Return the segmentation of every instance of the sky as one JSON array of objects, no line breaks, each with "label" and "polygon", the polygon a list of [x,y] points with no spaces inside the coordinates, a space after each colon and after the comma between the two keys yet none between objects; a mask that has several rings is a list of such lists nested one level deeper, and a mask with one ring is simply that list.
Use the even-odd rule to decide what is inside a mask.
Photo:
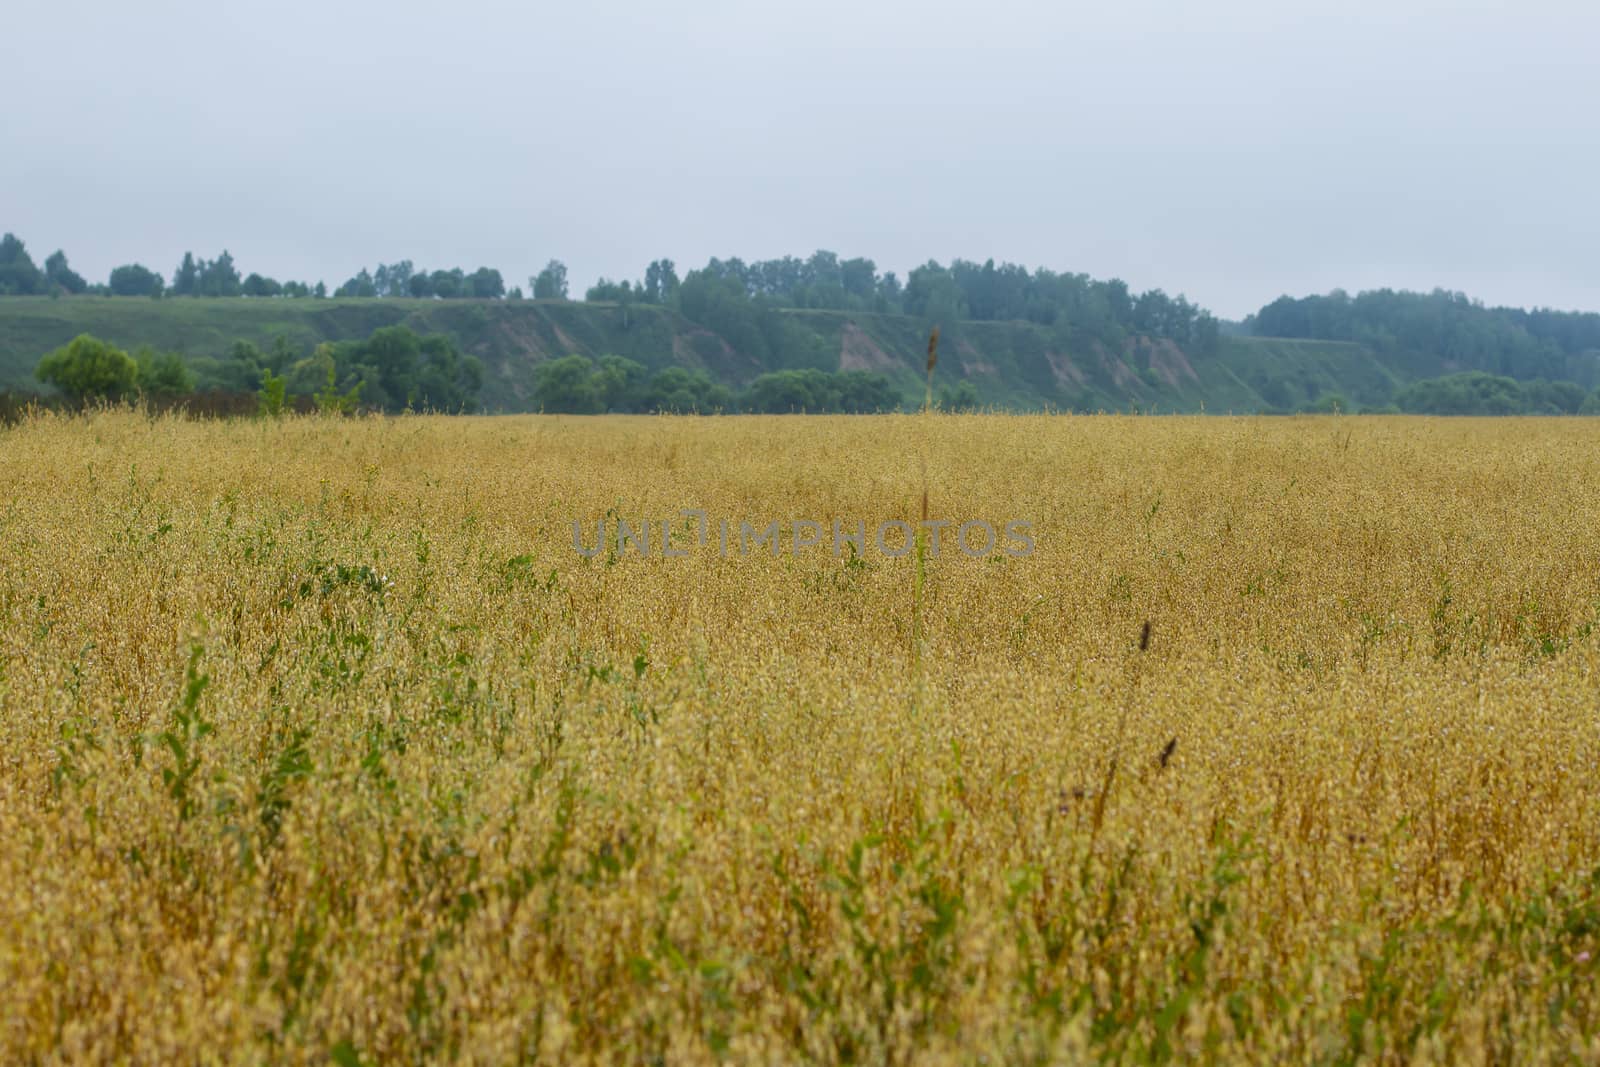
[{"label": "sky", "polygon": [[599,276],[637,279],[651,259],[671,257],[683,273],[715,256],[754,260],[826,249],[904,273],[931,258],[1009,261],[1179,292],[1226,318],[1240,318],[1280,295],[1385,287],[1459,290],[1493,304],[1600,310],[1600,5],[1590,0],[1318,0],[1071,0],[727,2],[586,3],[285,0],[275,3],[83,0],[7,5],[0,54],[0,231],[15,231],[39,262],[59,247],[90,281],[129,261],[170,274],[187,249],[209,259],[227,248],[242,271],[336,285],[361,268],[408,258],[421,268],[493,266],[518,285],[554,257],[567,264],[576,296]]}]

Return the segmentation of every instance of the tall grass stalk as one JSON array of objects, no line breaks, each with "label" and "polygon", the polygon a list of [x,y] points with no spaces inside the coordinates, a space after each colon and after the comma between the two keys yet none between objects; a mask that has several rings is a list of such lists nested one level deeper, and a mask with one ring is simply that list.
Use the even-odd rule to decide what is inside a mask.
[{"label": "tall grass stalk", "polygon": [[1122,754],[1127,723],[1141,678],[1144,655],[1148,651],[1152,634],[1152,625],[1147,619],[1142,627],[1136,655],[1134,659],[1129,683],[1126,688],[1114,738],[1112,752],[1101,788],[1096,795],[1090,835],[1091,846],[1098,836],[1102,826],[1107,802],[1115,783]]},{"label": "tall grass stalk", "polygon": [[912,644],[913,666],[917,688],[917,705],[921,705],[923,684],[924,604],[927,558],[927,535],[926,524],[929,517],[928,458],[929,444],[929,419],[932,412],[932,375],[937,362],[937,349],[940,329],[936,325],[930,335],[927,349],[925,402],[921,414],[922,427],[920,461],[921,491],[920,519],[914,535],[914,559],[912,621]]},{"label": "tall grass stalk", "polygon": [[[1594,719],[1600,636],[1599,558],[1600,419],[1363,420],[1361,448],[1329,448],[1329,420],[999,417],[743,419],[297,418],[276,424],[144,414],[121,406],[32,417],[0,429],[0,1062],[587,1063],[1300,1062],[1572,1062],[1600,1061],[1600,737]],[[737,557],[675,533],[674,550],[591,559],[573,550],[571,522],[667,519],[692,502],[714,517],[918,518],[908,463],[925,434],[928,520],[1032,520],[1037,551],[973,559],[931,528],[919,617],[923,703],[909,685],[913,548]],[[1158,537],[1139,521],[1159,488]]]}]

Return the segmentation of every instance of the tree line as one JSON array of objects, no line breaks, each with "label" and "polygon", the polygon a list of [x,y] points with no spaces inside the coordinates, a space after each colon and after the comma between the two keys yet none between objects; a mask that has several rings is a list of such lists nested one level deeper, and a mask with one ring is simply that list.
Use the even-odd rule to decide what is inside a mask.
[{"label": "tree line", "polygon": [[175,353],[161,353],[145,345],[131,353],[85,333],[43,357],[34,371],[38,380],[59,390],[69,401],[122,400],[138,396],[174,398],[206,390],[228,393],[261,392],[269,407],[281,409],[286,397],[311,397],[322,410],[351,411],[360,408],[394,413],[409,410],[468,412],[475,410],[482,383],[482,365],[475,357],[461,353],[452,339],[443,334],[419,335],[403,325],[380,328],[364,340],[319,343],[308,352],[298,349],[280,334],[266,351],[248,341],[236,341],[222,359],[200,358],[187,363]]},{"label": "tree line", "polygon": [[1521,380],[1571,378],[1585,359],[1593,364],[1600,355],[1600,314],[1488,307],[1458,292],[1437,289],[1428,294],[1382,289],[1351,296],[1340,289],[1326,295],[1299,298],[1281,297],[1245,321],[1246,331],[1261,336],[1357,342],[1368,346],[1381,356],[1403,367],[1417,368],[1439,359],[1462,369]]},{"label": "tree line", "polygon": [[790,310],[833,310],[910,316],[956,329],[961,322],[1021,321],[1051,327],[1062,347],[1098,343],[1118,351],[1130,336],[1168,337],[1195,354],[1213,354],[1219,342],[1220,324],[1214,316],[1181,296],[1173,297],[1158,289],[1135,294],[1121,279],[1097,280],[1085,274],[1026,269],[1016,264],[954,260],[947,267],[934,260],[911,270],[903,282],[894,271],[880,272],[871,258],[843,259],[823,249],[804,259],[793,257],[747,263],[738,258],[716,259],[680,280],[672,260],[652,261],[640,282],[601,280],[586,292],[587,301],[667,305],[726,338],[737,350],[754,355],[768,366],[804,367],[810,362],[796,331],[786,330],[779,312]]},{"label": "tree line", "polygon": [[[1222,326],[1208,310],[1158,289],[1137,293],[1123,281],[987,261],[926,262],[902,278],[865,257],[844,258],[822,249],[809,256],[751,261],[715,258],[682,276],[671,258],[650,261],[639,280],[600,279],[582,294],[586,302],[620,306],[625,319],[634,305],[671,307],[768,371],[831,371],[838,353],[793,318],[795,312],[841,311],[914,317],[959,333],[963,322],[1021,321],[1048,328],[1050,343],[1067,352],[1101,347],[1115,354],[1133,337],[1170,338],[1192,356],[1216,354]],[[1363,343],[1407,376],[1423,377],[1458,368],[1522,381],[1575,379],[1588,385],[1600,379],[1600,314],[1486,306],[1455,291],[1418,293],[1383,289],[1350,295],[1341,290],[1303,298],[1281,297],[1244,320],[1241,331],[1263,336]],[[0,238],[0,295],[89,294],[121,296],[473,299],[480,300],[570,300],[567,267],[554,258],[523,286],[510,286],[496,268],[425,270],[406,260],[364,268],[336,287],[242,273],[226,249],[212,260],[186,253],[169,279],[139,263],[117,266],[104,284],[92,284],[72,268],[60,249],[37,265],[21,240],[9,232]],[[805,392],[790,383],[791,400]]]},{"label": "tree line", "polygon": [[[812,368],[778,370],[760,375],[737,393],[701,371],[672,365],[652,372],[636,361],[609,354],[596,360],[578,354],[541,363],[535,374],[534,407],[550,414],[657,413],[862,414],[903,410],[902,398],[885,375],[861,371],[830,372]],[[969,382],[962,383],[965,388],[941,393],[941,406],[949,409],[976,408],[976,397]]]},{"label": "tree line", "polygon": [[[321,411],[473,411],[483,379],[478,359],[461,354],[447,335],[419,335],[403,325],[378,329],[365,340],[318,344],[307,354],[279,335],[265,351],[249,341],[236,341],[221,359],[199,358],[187,363],[181,356],[143,346],[131,353],[86,333],[41,358],[35,376],[74,403],[142,397],[169,400],[208,390],[231,394],[260,392],[263,409],[276,415],[294,398],[311,398]],[[624,413],[870,413],[902,410],[902,399],[885,375],[859,371],[784,370],[761,375],[738,393],[701,371],[672,365],[652,372],[641,363],[614,355],[592,358],[574,355],[542,362],[535,372],[535,408],[548,413],[581,414]],[[969,382],[941,393],[940,407],[969,410],[977,405]]]},{"label": "tree line", "polygon": [[458,299],[521,298],[521,289],[507,290],[499,270],[483,267],[469,273],[458,268],[429,271],[416,269],[410,260],[362,270],[331,292],[324,282],[281,281],[258,273],[242,274],[228,250],[209,260],[187,251],[169,279],[139,262],[113,267],[105,284],[90,283],[69,267],[66,255],[60,249],[47,258],[42,269],[35,263],[24,242],[9,232],[0,238],[0,296],[55,295],[90,295],[144,297],[277,298],[369,298],[396,297]]},{"label": "tree line", "polygon": [[1457,416],[1548,415],[1600,415],[1600,387],[1588,392],[1574,381],[1522,380],[1475,371],[1419,379],[1397,390],[1390,399],[1381,404],[1355,405],[1340,392],[1323,393],[1313,401],[1294,409],[1269,412],[1276,414],[1402,414]]},{"label": "tree line", "polygon": [[[809,256],[756,261],[716,258],[681,279],[672,259],[652,260],[639,281],[600,279],[584,293],[585,301],[671,306],[702,325],[743,338],[757,355],[792,345],[770,313],[783,310],[833,310],[913,316],[951,326],[963,321],[1025,321],[1057,329],[1064,343],[1094,341],[1116,348],[1133,334],[1170,338],[1191,351],[1208,354],[1216,346],[1220,325],[1207,310],[1157,289],[1135,294],[1122,280],[1095,280],[1084,274],[1027,269],[1016,264],[954,260],[947,266],[933,260],[910,271],[903,282],[894,271],[880,272],[873,260],[820,250]],[[326,284],[279,280],[256,273],[243,275],[226,249],[210,261],[187,252],[169,280],[138,262],[114,268],[105,284],[90,284],[69,267],[65,254],[58,250],[37,268],[22,241],[8,233],[0,243],[0,295],[94,294],[124,296],[270,297],[328,297]],[[553,258],[526,286],[508,287],[500,271],[489,267],[422,270],[408,260],[363,269],[331,291],[335,298],[569,299],[566,265]],[[773,359],[773,366],[806,366],[803,359]]]},{"label": "tree line", "polygon": [[[955,258],[948,266],[932,260],[901,277],[864,257],[845,258],[821,249],[810,256],[752,261],[714,258],[681,278],[672,259],[652,260],[639,281],[601,279],[583,294],[587,302],[670,306],[770,369],[826,369],[832,355],[817,348],[815,334],[786,325],[783,311],[828,310],[910,316],[956,328],[964,321],[1024,321],[1048,327],[1064,349],[1100,344],[1115,352],[1132,336],[1170,338],[1191,354],[1211,355],[1219,344],[1220,323],[1209,311],[1157,289],[1135,294],[1122,280]],[[1413,374],[1436,373],[1437,362],[1520,380],[1587,377],[1600,350],[1600,314],[1486,306],[1455,291],[1421,293],[1382,289],[1351,295],[1341,290],[1302,298],[1280,297],[1245,320],[1242,330],[1258,336],[1360,342]],[[0,295],[89,294],[123,296],[500,299],[569,299],[567,268],[554,258],[523,287],[510,286],[495,268],[423,270],[406,260],[362,270],[331,291],[320,282],[280,281],[254,272],[243,276],[226,250],[209,260],[186,253],[169,280],[140,263],[117,266],[104,284],[89,283],[58,249],[38,266],[21,240],[9,232],[0,237]]]},{"label": "tree line", "polygon": [[1478,371],[1473,371],[1417,381],[1401,389],[1395,396],[1395,407],[1409,414],[1457,415],[1527,415],[1600,414],[1600,387],[1590,393],[1574,382],[1537,379],[1525,381]]},{"label": "tree line", "polygon": [[[418,334],[403,325],[377,329],[365,340],[319,343],[306,353],[279,335],[265,351],[249,341],[236,341],[222,357],[190,360],[143,345],[129,353],[87,333],[42,357],[36,369],[37,380],[55,387],[72,403],[140,397],[164,401],[201,396],[200,389],[229,397],[258,392],[261,410],[273,415],[297,403],[303,409],[345,413],[360,408],[394,413],[409,410],[471,412],[483,380],[478,359],[461,353],[449,336]],[[534,374],[534,408],[550,414],[657,413],[692,414],[876,413],[906,410],[906,402],[885,375],[862,371],[827,372],[813,367],[765,372],[737,392],[700,371],[674,365],[653,371],[626,357],[572,355],[540,363]],[[1364,412],[1445,415],[1600,415],[1600,387],[1591,392],[1571,381],[1524,380],[1474,371],[1418,380],[1397,391],[1391,403]],[[974,410],[979,402],[970,380],[941,387],[936,406],[944,410]],[[1307,413],[1357,413],[1357,408],[1335,392],[1299,409]]]}]

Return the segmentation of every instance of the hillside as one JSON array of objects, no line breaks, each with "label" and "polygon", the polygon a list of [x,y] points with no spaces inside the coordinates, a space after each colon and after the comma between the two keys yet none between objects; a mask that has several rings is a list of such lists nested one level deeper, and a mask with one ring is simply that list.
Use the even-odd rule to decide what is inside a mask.
[{"label": "hillside", "polygon": [[279,334],[304,351],[319,342],[362,339],[381,327],[403,324],[421,333],[445,333],[485,363],[483,401],[486,410],[529,410],[534,367],[551,356],[615,354],[634,359],[653,369],[673,363],[704,369],[724,380],[745,381],[761,370],[744,362],[715,336],[663,308],[604,306],[569,302],[366,299],[145,299],[106,297],[10,298],[0,301],[0,389],[37,389],[32,371],[41,355],[86,331],[128,349],[144,344],[190,357],[223,357],[232,343],[244,339],[264,348]]},{"label": "hillside", "polygon": [[[377,328],[401,323],[420,332],[444,332],[484,363],[483,409],[490,411],[532,410],[534,370],[545,359],[572,354],[625,356],[655,370],[671,364],[698,369],[735,388],[776,367],[741,353],[721,337],[663,306],[574,302],[375,299],[148,299],[82,296],[58,299],[17,297],[0,300],[0,389],[34,390],[33,368],[44,353],[87,331],[128,349],[145,344],[191,357],[222,357],[236,339],[265,347],[279,334],[304,351],[319,342],[364,338]],[[1023,322],[962,322],[946,329],[936,381],[942,384],[971,380],[981,403],[1016,409],[1127,410],[1238,412],[1297,410],[1334,394],[1361,408],[1385,405],[1417,372],[1445,373],[1449,370],[1388,365],[1364,345],[1344,342],[1226,336],[1211,355],[1187,352],[1171,341],[1136,337],[1114,353],[1098,341],[1064,351],[1052,330]],[[853,312],[784,311],[801,344],[784,358],[826,370],[867,370],[886,375],[908,404],[921,399],[927,325],[921,318]]]}]

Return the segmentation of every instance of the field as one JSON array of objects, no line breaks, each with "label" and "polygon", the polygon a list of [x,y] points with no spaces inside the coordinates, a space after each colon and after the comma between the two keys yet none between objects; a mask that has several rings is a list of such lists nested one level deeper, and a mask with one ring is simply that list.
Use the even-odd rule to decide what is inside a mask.
[{"label": "field", "polygon": [[[1600,1062],[1600,424],[1593,420],[1252,419],[977,416],[818,418],[381,418],[195,422],[118,411],[30,420],[0,433],[0,1062],[1046,1063],[1089,1059],[1290,1062]],[[969,558],[951,545],[890,557],[869,540],[883,521],[920,519],[924,486],[935,519],[1031,522],[1033,554]],[[866,524],[865,547],[720,551],[720,520]],[[573,547],[616,519],[654,521],[650,553]],[[689,508],[705,509],[713,530],[700,545]],[[660,554],[661,520],[673,523],[674,558]]]}]

